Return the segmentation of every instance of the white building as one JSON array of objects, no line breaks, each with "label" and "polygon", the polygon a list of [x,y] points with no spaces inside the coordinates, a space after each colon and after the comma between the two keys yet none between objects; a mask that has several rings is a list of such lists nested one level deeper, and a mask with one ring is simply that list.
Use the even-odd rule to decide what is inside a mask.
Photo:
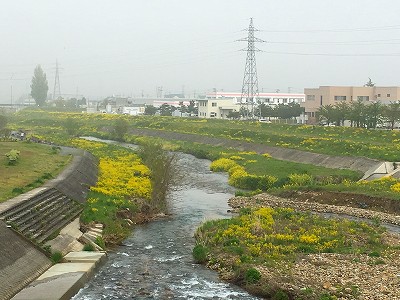
[{"label": "white building", "polygon": [[122,107],[122,114],[131,115],[133,116],[144,115],[145,110],[145,106],[143,105],[137,105],[133,106],[126,106]]},{"label": "white building", "polygon": [[[214,118],[225,119],[230,112],[235,111],[239,111],[241,106],[241,93],[214,92],[207,95],[206,99],[198,100],[198,106],[199,112],[198,116],[201,118]],[[290,103],[296,103],[300,104],[305,102],[305,94],[279,93],[259,93],[259,95],[255,101],[255,105],[263,103],[270,106],[277,106],[278,104],[282,104],[286,105]],[[245,104],[245,101],[242,102]]]}]

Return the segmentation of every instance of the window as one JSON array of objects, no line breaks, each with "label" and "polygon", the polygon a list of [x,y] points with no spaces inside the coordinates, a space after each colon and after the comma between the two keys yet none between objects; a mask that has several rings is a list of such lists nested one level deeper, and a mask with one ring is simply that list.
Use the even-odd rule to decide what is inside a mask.
[{"label": "window", "polygon": [[334,96],[334,100],[337,101],[346,101],[346,96]]},{"label": "window", "polygon": [[307,100],[310,101],[315,101],[315,95],[307,95]]},{"label": "window", "polygon": [[211,112],[210,115],[210,117],[216,117],[217,114],[215,112]]},{"label": "window", "polygon": [[212,107],[216,107],[217,105],[217,103],[216,102],[212,102]]},{"label": "window", "polygon": [[381,94],[377,94],[377,97],[381,97]]},{"label": "window", "polygon": [[390,97],[390,94],[387,94],[387,97]]},{"label": "window", "polygon": [[357,96],[357,100],[360,101],[369,101],[369,96]]}]

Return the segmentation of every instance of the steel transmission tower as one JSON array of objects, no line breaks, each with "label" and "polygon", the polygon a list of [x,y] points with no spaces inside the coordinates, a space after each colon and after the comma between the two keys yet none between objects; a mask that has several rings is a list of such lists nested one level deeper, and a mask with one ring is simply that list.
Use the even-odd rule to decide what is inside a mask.
[{"label": "steel transmission tower", "polygon": [[[55,100],[61,97],[60,83],[59,76],[59,69],[58,62],[56,59],[56,67],[55,78],[54,85],[53,96],[53,100]],[[57,97],[55,96],[58,95]],[[57,93],[59,94],[56,94]]]},{"label": "steel transmission tower", "polygon": [[241,98],[241,106],[246,105],[247,111],[247,118],[254,116],[254,105],[259,94],[258,87],[258,82],[256,64],[256,59],[255,52],[261,51],[255,47],[255,42],[266,42],[254,36],[254,32],[259,30],[254,28],[253,23],[253,18],[251,18],[249,28],[244,30],[248,31],[248,37],[238,40],[247,42],[247,48],[240,50],[242,51],[246,51],[247,55],[242,87]]}]

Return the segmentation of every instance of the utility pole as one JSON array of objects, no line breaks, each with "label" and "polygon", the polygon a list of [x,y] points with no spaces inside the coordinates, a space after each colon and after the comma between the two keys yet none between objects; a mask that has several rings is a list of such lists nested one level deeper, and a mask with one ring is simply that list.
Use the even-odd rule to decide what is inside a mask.
[{"label": "utility pole", "polygon": [[[237,41],[243,41],[247,42],[247,48],[240,50],[242,51],[246,51],[247,55],[242,87],[241,98],[241,105],[246,104],[247,108],[247,119],[251,115],[252,119],[254,116],[254,106],[256,99],[259,95],[258,86],[258,82],[256,64],[256,59],[255,52],[261,51],[255,47],[255,42],[266,42],[254,36],[254,32],[259,30],[254,28],[253,23],[253,18],[251,18],[249,27],[245,30],[248,32],[248,36]],[[248,109],[250,105],[250,110]],[[245,100],[245,102],[242,101]]]},{"label": "utility pole", "polygon": [[11,89],[10,93],[11,107],[13,106],[13,80],[12,82],[14,74],[12,74],[11,79]]},{"label": "utility pole", "polygon": [[162,98],[163,87],[162,86],[158,86],[160,87],[157,87],[156,91],[157,95],[157,98]]},{"label": "utility pole", "polygon": [[[59,99],[57,98],[59,97],[61,97],[60,83],[59,76],[59,71],[58,60],[56,60],[56,68],[55,77],[53,93],[53,100]],[[58,94],[58,97],[57,97],[56,97],[56,91]]]}]

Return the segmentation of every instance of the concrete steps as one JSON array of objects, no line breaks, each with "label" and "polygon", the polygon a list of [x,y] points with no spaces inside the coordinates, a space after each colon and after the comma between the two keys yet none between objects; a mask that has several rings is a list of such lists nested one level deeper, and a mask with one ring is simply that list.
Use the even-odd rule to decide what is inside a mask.
[{"label": "concrete steps", "polygon": [[24,201],[0,213],[0,220],[2,220],[26,237],[30,239],[38,244],[42,244],[47,239],[79,215],[82,210],[82,205],[76,201],[71,199],[56,189],[50,188],[45,190],[26,201]]}]

